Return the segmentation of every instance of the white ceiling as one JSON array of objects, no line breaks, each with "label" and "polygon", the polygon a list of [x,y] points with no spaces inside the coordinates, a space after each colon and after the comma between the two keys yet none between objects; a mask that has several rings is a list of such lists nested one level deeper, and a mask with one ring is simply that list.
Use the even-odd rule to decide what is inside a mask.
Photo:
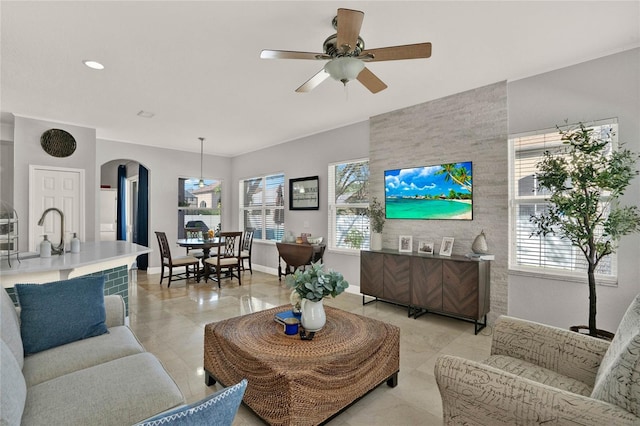
[{"label": "white ceiling", "polygon": [[[224,1],[128,1],[40,2],[3,0],[0,4],[1,32],[1,109],[3,123],[13,114],[96,128],[97,138],[199,152],[198,136],[206,137],[205,153],[233,156],[367,119],[372,116],[503,80],[511,81],[640,46],[640,1],[492,1],[409,1],[281,1]],[[259,60],[261,48],[321,52],[323,40],[333,33],[331,20],[340,6],[365,12],[361,35],[368,49],[429,41],[434,45],[431,59],[371,63],[367,66],[390,87],[374,96],[356,81],[348,84],[346,93],[341,83],[328,79],[308,95],[295,93],[295,89],[323,67],[324,61]],[[92,71],[81,64],[84,59],[98,60],[107,67],[101,71]],[[150,119],[136,116],[142,109],[156,114]]]}]

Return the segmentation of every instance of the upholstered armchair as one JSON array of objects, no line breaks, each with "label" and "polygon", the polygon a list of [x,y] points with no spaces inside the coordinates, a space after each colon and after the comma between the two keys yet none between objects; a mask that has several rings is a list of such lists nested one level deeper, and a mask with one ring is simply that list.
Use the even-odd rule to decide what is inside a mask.
[{"label": "upholstered armchair", "polygon": [[435,374],[443,402],[444,425],[480,425],[484,426],[505,425],[640,425],[640,295],[627,310],[611,343],[574,332],[510,317],[500,317],[495,324],[490,357],[482,363],[451,356],[441,356],[436,360]]}]

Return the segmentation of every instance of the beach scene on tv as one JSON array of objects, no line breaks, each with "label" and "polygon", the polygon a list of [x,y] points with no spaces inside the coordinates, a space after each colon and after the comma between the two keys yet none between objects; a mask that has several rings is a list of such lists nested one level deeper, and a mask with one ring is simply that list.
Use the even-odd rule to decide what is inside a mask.
[{"label": "beach scene on tv", "polygon": [[473,209],[472,202],[473,198],[472,189],[472,162],[461,162],[421,167],[390,170],[385,171],[385,203],[386,219],[448,219],[471,220]]}]

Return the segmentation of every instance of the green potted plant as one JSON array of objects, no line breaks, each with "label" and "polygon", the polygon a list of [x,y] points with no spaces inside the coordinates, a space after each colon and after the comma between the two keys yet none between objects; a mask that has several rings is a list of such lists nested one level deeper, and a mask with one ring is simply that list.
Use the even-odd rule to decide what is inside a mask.
[{"label": "green potted plant", "polygon": [[385,221],[385,211],[381,204],[376,197],[373,196],[371,204],[368,210],[368,215],[370,219],[371,231],[371,241],[370,248],[373,250],[380,250],[382,247],[382,233]]},{"label": "green potted plant", "polygon": [[323,299],[328,296],[335,297],[343,292],[349,285],[341,273],[330,270],[329,272],[324,272],[322,263],[318,262],[313,264],[308,268],[303,270],[298,269],[292,274],[285,276],[285,282],[287,287],[292,289],[291,301],[294,305],[299,301],[302,313],[301,320],[302,325],[307,331],[314,332],[319,330],[325,325],[326,321],[323,305]]},{"label": "green potted plant", "polygon": [[639,171],[634,169],[639,155],[626,149],[612,150],[610,142],[612,133],[602,136],[580,122],[578,128],[564,131],[558,128],[564,148],[558,153],[545,152],[543,158],[537,165],[539,172],[537,176],[539,189],[548,189],[550,205],[547,211],[531,217],[531,221],[536,225],[535,235],[557,235],[570,241],[572,245],[578,247],[584,255],[588,264],[589,312],[589,335],[598,337],[599,331],[596,326],[596,269],[601,260],[616,251],[617,243],[622,236],[640,231],[640,218],[638,206],[620,206],[619,198]]}]

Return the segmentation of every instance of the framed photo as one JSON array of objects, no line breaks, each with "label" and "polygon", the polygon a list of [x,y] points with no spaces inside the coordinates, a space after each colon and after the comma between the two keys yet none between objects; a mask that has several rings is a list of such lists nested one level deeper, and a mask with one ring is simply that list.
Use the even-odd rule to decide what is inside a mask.
[{"label": "framed photo", "polygon": [[418,247],[418,253],[429,254],[433,254],[434,250],[434,243],[431,241],[420,241]]},{"label": "framed photo", "polygon": [[439,255],[444,256],[451,256],[453,247],[454,239],[453,237],[444,237],[442,240],[441,247],[439,253]]},{"label": "framed photo", "polygon": [[293,179],[289,179],[289,210],[319,210],[319,191],[318,176]]},{"label": "framed photo", "polygon": [[399,236],[399,252],[412,252],[412,236]]}]

